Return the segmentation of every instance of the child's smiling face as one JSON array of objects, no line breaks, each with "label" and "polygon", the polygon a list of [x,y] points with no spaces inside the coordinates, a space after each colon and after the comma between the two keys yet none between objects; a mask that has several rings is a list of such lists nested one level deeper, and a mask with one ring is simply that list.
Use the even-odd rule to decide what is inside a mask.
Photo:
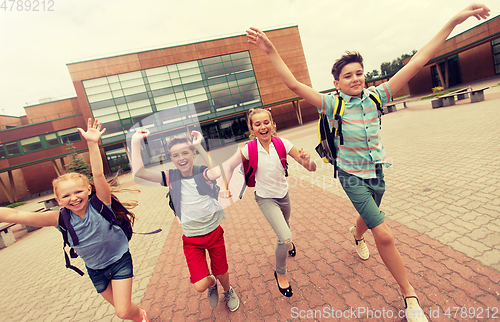
[{"label": "child's smiling face", "polygon": [[271,139],[273,131],[273,124],[270,118],[268,113],[264,111],[264,112],[255,113],[251,118],[252,130],[253,134],[261,141],[266,141]]},{"label": "child's smiling face", "polygon": [[172,161],[176,167],[176,168],[180,170],[183,177],[192,176],[193,164],[196,153],[192,150],[192,146],[187,143],[179,143],[181,144],[176,144],[171,147],[170,151],[170,156]]},{"label": "child's smiling face", "polygon": [[71,179],[69,180],[60,181],[57,185],[56,194],[56,199],[60,206],[64,207],[72,211],[78,215],[84,215],[86,211],[90,193],[91,195],[91,186],[79,179]]},{"label": "child's smiling face", "polygon": [[355,62],[347,64],[341,71],[339,75],[339,80],[334,80],[334,86],[345,94],[352,96],[356,96],[360,97],[365,86],[365,80],[363,68],[360,63]]}]

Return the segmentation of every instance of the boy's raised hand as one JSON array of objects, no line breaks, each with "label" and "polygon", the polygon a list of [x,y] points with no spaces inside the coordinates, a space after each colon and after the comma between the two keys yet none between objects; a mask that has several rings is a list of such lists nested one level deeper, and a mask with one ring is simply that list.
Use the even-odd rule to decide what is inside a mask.
[{"label": "boy's raised hand", "polygon": [[133,140],[140,140],[144,139],[150,135],[150,131],[146,129],[142,129],[142,128],[135,131],[137,132],[133,134],[132,139]]},{"label": "boy's raised hand", "polygon": [[485,19],[489,16],[490,9],[485,5],[483,4],[475,4],[475,3],[470,5],[466,8],[458,13],[455,17],[456,24],[459,24],[463,22],[467,19],[472,16],[476,17],[478,20]]},{"label": "boy's raised hand", "polygon": [[99,140],[101,136],[105,131],[106,130],[105,128],[101,130],[102,122],[100,124],[96,118],[93,122],[91,117],[90,119],[89,117],[88,122],[87,131],[84,131],[82,128],[78,128],[79,132],[80,132],[81,136],[85,138],[87,142],[91,142],[98,143]]},{"label": "boy's raised hand", "polygon": [[203,137],[201,133],[197,131],[193,131],[191,132],[192,136],[193,145],[196,145],[201,144]]},{"label": "boy's raised hand", "polygon": [[247,39],[248,43],[255,45],[267,54],[273,50],[274,48],[273,44],[271,42],[268,38],[263,32],[256,28],[250,28],[250,30],[247,30]]}]

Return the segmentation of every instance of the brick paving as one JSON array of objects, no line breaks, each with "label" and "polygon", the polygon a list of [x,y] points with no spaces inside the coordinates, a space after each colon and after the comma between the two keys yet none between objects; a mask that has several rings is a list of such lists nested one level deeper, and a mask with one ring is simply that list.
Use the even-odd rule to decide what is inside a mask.
[{"label": "brick paving", "polygon": [[[273,274],[275,235],[259,210],[249,188],[243,199],[226,208],[227,217],[222,224],[225,232],[231,282],[241,299],[241,305],[237,312],[229,313],[222,298],[217,308],[210,309],[205,294],[198,294],[189,283],[189,274],[182,251],[180,226],[176,223],[165,198],[165,188],[142,186],[129,182],[126,186],[142,189],[140,194],[121,194],[121,199],[138,199],[136,231],[150,231],[161,227],[164,232],[149,236],[133,236],[130,245],[134,266],[133,300],[148,310],[151,321],[192,321],[215,320],[246,321],[283,321],[318,310],[338,313],[344,310],[363,308],[395,315],[404,307],[397,285],[381,260],[370,233],[365,234],[371,253],[368,261],[358,259],[348,230],[356,217],[356,212],[337,183],[331,179],[331,167],[318,163],[318,171],[312,174],[300,169],[290,160],[290,192],[292,203],[292,231],[298,254],[287,262],[295,296],[287,300],[278,292]],[[381,206],[403,258],[411,282],[419,295],[423,309],[435,321],[496,321],[490,315],[500,309],[500,161],[497,151],[500,143],[499,86],[485,91],[486,101],[432,110],[428,100],[408,103],[409,108],[384,116],[382,123],[383,142],[394,165],[386,171],[387,190]],[[113,315],[114,309],[96,293],[89,279],[64,268],[61,235],[53,228],[44,228],[25,235],[14,244],[0,251],[0,321],[121,321]],[[307,124],[301,127],[280,132],[280,136],[290,139],[294,145],[303,147],[313,155],[313,148],[317,143],[315,124]],[[476,308],[475,316],[445,316],[443,312],[452,307]],[[399,317],[367,319],[356,310],[357,317],[351,320],[374,321],[405,321]],[[24,206],[23,210],[35,210],[39,206],[35,200]],[[324,315],[316,320],[349,320],[330,318]],[[482,318],[477,317],[482,308]]]}]

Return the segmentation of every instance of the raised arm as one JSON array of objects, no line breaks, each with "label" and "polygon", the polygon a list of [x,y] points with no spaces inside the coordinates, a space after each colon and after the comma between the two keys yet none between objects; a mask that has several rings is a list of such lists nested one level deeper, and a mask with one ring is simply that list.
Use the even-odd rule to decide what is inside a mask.
[{"label": "raised arm", "polygon": [[209,154],[205,150],[201,144],[202,139],[203,137],[201,133],[197,131],[192,131],[192,135],[193,145],[203,159],[204,162],[209,168],[208,172],[207,170],[207,175],[210,180],[214,180],[218,179],[221,175],[221,169],[218,165],[214,166],[211,159]]},{"label": "raised arm", "polygon": [[310,156],[308,152],[304,151],[302,148],[298,149],[294,147],[287,153],[306,169],[311,172],[315,171],[316,169],[316,165],[314,161],[310,160]]},{"label": "raised arm", "polygon": [[143,139],[150,135],[149,130],[145,129],[140,129],[132,136],[131,143],[131,162],[132,170],[134,178],[136,177],[153,182],[162,183],[162,177],[161,172],[155,171],[147,170],[144,166],[140,149],[140,144]]},{"label": "raised arm", "polygon": [[96,118],[93,122],[90,117],[88,120],[87,132],[80,128],[78,128],[81,135],[86,139],[89,151],[90,161],[93,179],[97,197],[105,204],[107,205],[111,204],[111,194],[109,186],[104,175],[102,158],[99,149],[99,139],[106,129],[105,128],[101,130],[102,123],[99,123]]},{"label": "raised arm", "polygon": [[257,28],[251,28],[245,32],[247,32],[247,37],[248,43],[255,45],[268,55],[274,67],[287,87],[295,93],[317,108],[321,107],[321,94],[312,88],[300,82],[296,79],[282,59],[274,46],[265,34]]},{"label": "raised arm", "polygon": [[40,213],[19,211],[15,209],[3,207],[0,207],[0,222],[13,223],[21,224],[26,225],[38,227],[53,226],[57,226],[58,220],[59,212],[55,211],[51,211]]},{"label": "raised arm", "polygon": [[489,8],[482,4],[473,4],[461,11],[445,24],[445,25],[433,38],[416,53],[409,62],[388,81],[389,87],[393,94],[399,91],[433,56],[437,49],[443,45],[447,38],[456,26],[472,16],[475,16],[478,20],[485,19],[489,16]]}]

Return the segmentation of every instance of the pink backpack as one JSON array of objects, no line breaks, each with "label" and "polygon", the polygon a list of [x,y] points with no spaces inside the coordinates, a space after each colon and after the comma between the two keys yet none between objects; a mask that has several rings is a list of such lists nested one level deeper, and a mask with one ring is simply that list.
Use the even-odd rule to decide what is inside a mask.
[{"label": "pink backpack", "polygon": [[[243,172],[245,176],[245,183],[242,188],[239,198],[241,199],[246,187],[246,186],[253,187],[255,186],[255,175],[257,168],[258,162],[258,158],[257,139],[255,139],[246,143],[248,147],[248,160],[243,161],[242,168]],[[288,176],[288,170],[287,155],[285,147],[282,140],[277,137],[272,137],[272,142],[277,151],[279,157],[281,161],[283,167],[285,171],[285,176]]]}]

